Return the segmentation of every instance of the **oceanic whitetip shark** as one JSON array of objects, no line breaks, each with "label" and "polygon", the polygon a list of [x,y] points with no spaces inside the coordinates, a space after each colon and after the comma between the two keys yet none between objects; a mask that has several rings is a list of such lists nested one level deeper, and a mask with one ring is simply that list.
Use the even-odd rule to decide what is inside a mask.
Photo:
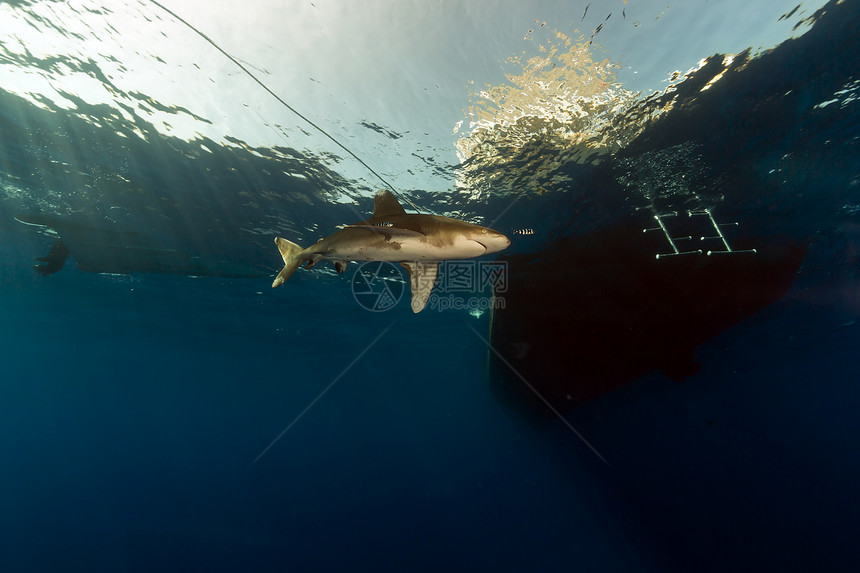
[{"label": "oceanic whitetip shark", "polygon": [[275,240],[285,265],[273,282],[272,287],[277,287],[284,283],[302,263],[307,262],[306,268],[310,268],[322,259],[333,261],[337,271],[343,274],[349,261],[386,261],[399,263],[409,272],[412,297],[411,305],[414,313],[420,312],[427,305],[437,274],[439,261],[471,258],[503,250],[511,244],[505,235],[489,228],[442,216],[423,214],[407,214],[391,191],[381,190],[375,195],[373,216],[368,220],[345,226],[306,249],[278,236]]}]

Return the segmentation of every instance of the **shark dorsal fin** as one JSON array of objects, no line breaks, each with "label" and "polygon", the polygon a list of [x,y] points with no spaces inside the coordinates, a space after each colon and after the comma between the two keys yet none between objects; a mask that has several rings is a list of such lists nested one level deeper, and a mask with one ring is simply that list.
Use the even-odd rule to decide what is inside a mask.
[{"label": "shark dorsal fin", "polygon": [[386,189],[381,189],[376,195],[374,201],[374,208],[373,219],[383,219],[407,214],[393,193]]}]

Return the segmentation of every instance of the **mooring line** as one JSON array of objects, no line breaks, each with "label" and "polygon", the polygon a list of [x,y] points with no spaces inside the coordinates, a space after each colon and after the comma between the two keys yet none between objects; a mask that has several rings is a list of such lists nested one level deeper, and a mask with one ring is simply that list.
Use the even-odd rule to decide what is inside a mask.
[{"label": "mooring line", "polygon": [[389,182],[352,151],[321,127],[290,105],[267,86],[240,62],[205,34],[180,16],[156,0],[148,0],[153,4],[196,33],[221,53],[285,107],[308,124],[313,127],[347,153],[376,177],[391,191],[417,211],[422,212],[411,200],[397,192],[393,185]]}]

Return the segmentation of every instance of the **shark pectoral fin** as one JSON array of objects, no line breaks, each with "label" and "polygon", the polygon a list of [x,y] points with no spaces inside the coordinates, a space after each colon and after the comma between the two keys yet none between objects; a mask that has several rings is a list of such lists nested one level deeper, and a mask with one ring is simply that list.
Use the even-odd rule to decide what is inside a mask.
[{"label": "shark pectoral fin", "polygon": [[303,260],[301,254],[304,250],[298,245],[280,237],[276,237],[275,240],[285,265],[284,267],[273,281],[272,288],[278,287],[290,277],[300,265]]},{"label": "shark pectoral fin", "polygon": [[411,295],[411,307],[414,313],[418,313],[426,306],[435,283],[438,269],[438,262],[415,262],[405,263],[405,262],[400,265],[405,268],[410,275]]}]

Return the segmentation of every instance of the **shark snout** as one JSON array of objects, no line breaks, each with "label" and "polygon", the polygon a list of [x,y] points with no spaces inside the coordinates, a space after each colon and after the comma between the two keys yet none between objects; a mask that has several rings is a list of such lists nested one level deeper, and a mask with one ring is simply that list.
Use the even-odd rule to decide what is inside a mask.
[{"label": "shark snout", "polygon": [[483,229],[481,236],[475,238],[474,240],[483,246],[485,250],[485,254],[498,252],[508,247],[511,243],[510,239],[503,234],[491,229]]}]

